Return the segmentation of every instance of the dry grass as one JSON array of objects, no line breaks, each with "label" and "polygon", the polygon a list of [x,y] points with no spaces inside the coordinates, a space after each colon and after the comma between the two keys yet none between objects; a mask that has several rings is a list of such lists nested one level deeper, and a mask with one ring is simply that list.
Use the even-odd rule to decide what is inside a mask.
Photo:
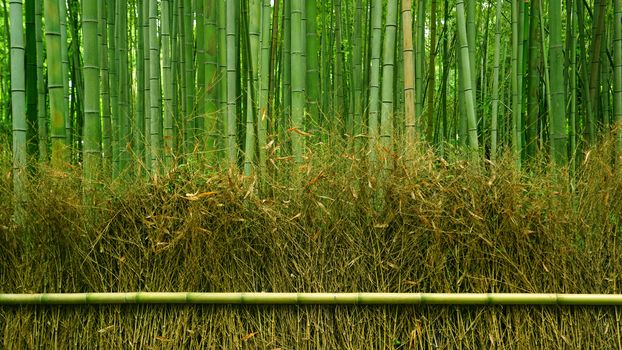
[{"label": "dry grass", "polygon": [[[367,171],[352,153],[331,156],[330,145],[324,145],[299,168],[286,159],[274,159],[279,172],[266,184],[228,172],[212,173],[198,166],[180,167],[156,183],[126,182],[100,186],[94,206],[82,206],[79,173],[57,174],[41,167],[29,186],[28,223],[20,228],[10,226],[10,177],[2,176],[0,187],[0,292],[172,291],[377,292],[529,292],[620,293],[622,258],[618,232],[622,215],[622,170],[612,165],[611,147],[607,144],[589,152],[571,184],[565,172],[544,166],[530,172],[516,172],[507,158],[494,165],[442,160],[425,153],[408,162],[398,159],[391,175]],[[621,348],[620,308],[598,307],[285,306],[64,306],[56,307],[0,307],[0,345],[8,349],[38,348],[245,349],[355,349],[502,348],[521,349],[544,348]]]}]

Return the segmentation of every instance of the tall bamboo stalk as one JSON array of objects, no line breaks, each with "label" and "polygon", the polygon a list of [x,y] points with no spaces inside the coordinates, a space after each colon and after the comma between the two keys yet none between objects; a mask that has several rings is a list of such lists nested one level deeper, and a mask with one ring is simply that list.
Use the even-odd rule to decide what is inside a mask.
[{"label": "tall bamboo stalk", "polygon": [[550,36],[550,58],[549,56],[550,63],[549,67],[550,71],[551,95],[550,118],[550,133],[552,158],[556,163],[561,164],[567,162],[567,137],[566,133],[565,102],[563,75],[563,54],[561,24],[561,0],[550,0],[549,4]]},{"label": "tall bamboo stalk", "polygon": [[[66,6],[67,4],[65,0],[58,0],[59,4],[60,35],[62,80],[63,88],[63,104],[65,119],[64,118],[65,128],[65,141],[67,149],[67,160],[71,162],[72,148],[73,148],[72,141],[72,134],[71,130],[72,122],[72,118],[69,112],[70,99],[69,94],[69,62],[67,42],[67,31],[66,26],[67,10]],[[76,37],[75,42],[79,42]]]},{"label": "tall bamboo stalk", "polygon": [[38,80],[36,51],[35,12],[35,0],[28,0],[25,4],[25,16],[26,24],[25,37],[25,48],[26,70],[25,74],[26,92],[26,103],[27,125],[28,129],[27,133],[28,155],[33,156],[38,152],[37,140],[37,121],[38,117],[37,112],[37,106],[38,94],[37,96]]},{"label": "tall bamboo stalk", "polygon": [[[237,0],[231,0],[226,2],[226,50],[227,106],[227,148],[226,146],[227,158],[231,166],[237,164],[237,144],[236,140],[237,130],[236,120],[237,106],[237,67],[236,63],[237,47],[236,18]],[[189,98],[188,103],[192,102]]]},{"label": "tall bamboo stalk", "polygon": [[12,125],[13,155],[13,189],[15,196],[15,205],[14,218],[18,224],[22,224],[26,218],[23,209],[26,199],[25,190],[25,186],[27,174],[27,129],[25,92],[26,94],[24,63],[24,55],[25,49],[24,45],[23,22],[22,18],[23,14],[23,9],[22,0],[11,0],[9,5],[10,25],[9,29],[10,33],[11,85],[11,103]]},{"label": "tall bamboo stalk", "polygon": [[435,0],[431,0],[430,19],[430,31],[429,35],[430,39],[430,46],[428,67],[427,92],[426,96],[427,102],[427,111],[426,109],[428,123],[427,124],[427,139],[431,141],[433,140],[434,120],[434,106],[436,78],[436,35],[437,27],[436,23],[437,1]]},{"label": "tall bamboo stalk", "polygon": [[305,1],[306,11],[306,71],[306,83],[307,101],[309,117],[313,124],[317,125],[320,119],[319,114],[320,83],[319,70],[319,56],[320,48],[317,33],[317,7],[318,3],[315,1]]},{"label": "tall bamboo stalk", "polygon": [[206,3],[204,10],[205,22],[204,34],[205,46],[205,62],[204,60],[205,71],[206,93],[205,100],[204,131],[206,148],[209,161],[215,160],[215,154],[219,137],[217,130],[217,122],[219,113],[218,108],[218,85],[221,78],[218,73],[218,27],[217,22],[219,1],[211,0]]},{"label": "tall bamboo stalk", "polygon": [[382,99],[381,114],[380,137],[381,145],[386,153],[384,157],[384,165],[385,169],[390,169],[393,167],[392,162],[392,141],[393,133],[394,93],[393,88],[394,84],[395,50],[395,45],[397,26],[397,20],[398,4],[396,0],[389,0],[387,3],[387,12],[385,26],[385,32],[383,54],[382,85]]},{"label": "tall bamboo stalk", "polygon": [[[184,117],[185,119],[185,151],[186,155],[190,155],[194,151],[194,147],[197,141],[196,137],[195,122],[196,111],[195,110],[195,80],[193,52],[194,52],[194,23],[193,13],[192,0],[183,0],[183,25],[184,35],[183,50],[185,77],[185,88],[184,92],[186,109]],[[235,3],[240,0],[229,0],[226,5],[236,7]],[[233,48],[229,48],[230,43],[228,41],[228,50],[235,50],[235,45]],[[228,21],[236,19],[228,17]],[[228,29],[227,35],[231,34]],[[235,39],[235,28],[234,30],[234,37]],[[229,70],[229,64],[227,69]]]},{"label": "tall bamboo stalk", "polygon": [[160,56],[160,43],[158,33],[158,9],[156,0],[149,0],[149,31],[150,53],[150,149],[151,153],[149,156],[151,159],[152,173],[157,176],[160,173],[162,157],[162,123],[161,100],[162,96],[161,87]]},{"label": "tall bamboo stalk", "polygon": [[101,159],[101,129],[100,106],[100,90],[99,77],[100,73],[99,60],[99,50],[100,44],[98,38],[98,25],[99,21],[98,12],[98,5],[97,1],[90,1],[82,4],[82,18],[84,66],[83,68],[84,84],[84,116],[83,139],[83,159],[84,175],[87,180],[95,180],[100,169]]},{"label": "tall bamboo stalk", "polygon": [[162,146],[163,154],[163,166],[165,170],[172,166],[173,142],[174,133],[173,128],[174,107],[172,103],[173,94],[175,93],[175,88],[172,73],[171,50],[171,25],[170,0],[163,0],[161,4],[162,21],[161,28],[161,43],[162,67],[163,111],[163,142]]},{"label": "tall bamboo stalk", "polygon": [[376,163],[377,159],[376,151],[378,139],[378,115],[380,104],[380,63],[382,23],[382,1],[378,0],[371,0],[371,34],[370,65],[369,110],[368,119],[369,159],[372,166]]},{"label": "tall bamboo stalk", "polygon": [[414,63],[413,34],[412,31],[412,12],[410,0],[402,0],[402,21],[403,39],[404,87],[404,95],[405,113],[404,117],[405,139],[405,150],[407,154],[412,153],[416,135],[415,114],[415,107],[414,74],[415,76]]},{"label": "tall bamboo stalk", "polygon": [[45,15],[46,45],[47,61],[50,120],[51,156],[51,165],[57,168],[61,168],[62,164],[68,161],[68,154],[67,150],[65,121],[67,118],[67,111],[64,106],[64,89],[61,50],[62,50],[61,41],[60,12],[58,0],[45,0]]},{"label": "tall bamboo stalk", "polygon": [[493,162],[496,160],[498,145],[498,118],[499,114],[498,110],[499,102],[499,78],[500,72],[499,68],[500,58],[501,24],[502,6],[504,0],[497,0],[496,6],[495,27],[495,39],[493,71],[492,106],[491,115],[491,143],[490,158]]},{"label": "tall bamboo stalk", "polygon": [[291,86],[292,108],[292,116],[291,125],[293,129],[291,133],[292,145],[292,154],[296,163],[301,163],[303,159],[304,149],[304,141],[303,137],[305,114],[305,76],[306,72],[303,54],[305,49],[304,42],[304,37],[306,33],[302,20],[303,16],[304,4],[303,0],[293,0],[291,6]]},{"label": "tall bamboo stalk", "polygon": [[473,95],[474,92],[472,88],[470,57],[468,49],[464,2],[463,0],[458,0],[456,6],[458,33],[460,48],[460,69],[462,85],[462,93],[465,103],[468,137],[469,145],[472,151],[478,150],[477,120],[475,110],[475,99]]},{"label": "tall bamboo stalk", "polygon": [[[614,0],[614,12],[613,51],[614,73],[613,84],[614,88],[613,97],[613,104],[614,108],[613,115],[613,119],[619,129],[622,125],[622,0]],[[618,154],[622,153],[622,131],[618,130],[617,137],[617,146]]]},{"label": "tall bamboo stalk", "polygon": [[149,0],[137,0],[136,5],[137,18],[136,19],[136,102],[136,114],[133,120],[133,138],[134,150],[139,161],[137,163],[142,165],[144,163],[148,170],[150,167],[150,158],[148,154],[144,154],[146,145],[148,153],[148,143],[145,137],[147,129],[144,122],[150,117],[145,115],[145,111],[149,110],[149,80],[149,62],[149,48],[148,37],[149,33],[148,12]]},{"label": "tall bamboo stalk", "polygon": [[117,47],[118,63],[118,91],[119,95],[118,102],[118,116],[117,120],[118,124],[119,156],[119,162],[120,170],[123,171],[127,168],[130,162],[130,158],[133,150],[130,137],[131,136],[130,127],[130,111],[129,78],[128,37],[128,5],[126,1],[119,1],[117,4],[117,33],[118,43]]},{"label": "tall bamboo stalk", "polygon": [[421,128],[422,124],[422,117],[424,114],[424,79],[425,75],[424,71],[425,63],[425,7],[426,1],[418,1],[417,6],[418,12],[416,24],[415,67],[415,93],[416,95],[415,118],[417,125],[417,129]]},{"label": "tall bamboo stalk", "polygon": [[534,157],[536,153],[537,139],[536,141],[537,131],[537,123],[540,111],[540,103],[539,99],[540,93],[540,64],[541,60],[540,53],[541,44],[539,19],[540,15],[539,1],[531,2],[531,10],[529,28],[529,46],[527,88],[527,110],[525,124],[526,124],[525,143],[526,154],[530,157]]},{"label": "tall bamboo stalk", "polygon": [[37,112],[38,148],[39,162],[47,162],[49,157],[48,150],[48,124],[46,102],[46,88],[43,71],[43,62],[44,62],[43,47],[42,18],[43,0],[35,0],[35,29],[37,72]]}]

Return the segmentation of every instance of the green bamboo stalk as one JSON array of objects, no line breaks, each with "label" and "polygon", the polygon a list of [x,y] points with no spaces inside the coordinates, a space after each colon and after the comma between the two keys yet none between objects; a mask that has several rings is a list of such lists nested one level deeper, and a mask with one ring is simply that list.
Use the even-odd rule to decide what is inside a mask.
[{"label": "green bamboo stalk", "polygon": [[38,140],[38,154],[40,162],[47,162],[49,157],[48,152],[48,122],[46,112],[46,89],[43,71],[43,64],[44,60],[43,49],[42,16],[43,0],[35,0],[35,28],[37,76],[37,118]]},{"label": "green bamboo stalk", "polygon": [[115,179],[120,172],[120,151],[118,135],[118,122],[119,118],[118,97],[118,84],[116,84],[118,77],[118,57],[116,54],[116,0],[106,1],[107,11],[107,30],[108,46],[107,48],[110,95],[110,113],[111,125],[112,175]]},{"label": "green bamboo stalk", "polygon": [[[69,92],[69,62],[67,42],[67,33],[66,24],[67,10],[66,6],[67,4],[65,0],[58,0],[59,4],[59,12],[61,43],[61,61],[63,85],[63,99],[64,97],[63,107],[65,111],[64,114],[67,117],[64,119],[65,125],[65,141],[67,148],[68,161],[71,160],[73,145],[72,144],[72,132],[71,128],[72,124],[72,117],[69,112],[70,101]],[[75,42],[78,42],[77,37]]]},{"label": "green bamboo stalk", "polygon": [[188,91],[186,87],[187,83],[185,45],[185,11],[184,7],[186,0],[176,0],[174,6],[176,10],[175,15],[177,36],[174,53],[178,64],[175,65],[177,75],[176,76],[179,83],[179,92],[175,95],[178,95],[179,111],[176,117],[175,124],[178,130],[179,142],[179,147],[177,150],[181,155],[188,156],[188,149],[191,149],[192,128],[188,129],[190,122],[190,111],[187,102],[186,96]]},{"label": "green bamboo stalk", "polygon": [[6,70],[3,64],[3,69],[0,69],[0,93],[2,97],[6,97],[0,103],[0,121],[3,125],[7,125],[9,119],[10,111],[9,112],[11,99],[10,96],[10,64],[11,66],[10,57],[10,43],[9,6],[6,0],[2,0],[2,12],[3,24],[5,29],[3,35],[3,45],[1,53],[2,53],[4,57],[8,57],[7,61],[5,62],[8,68]]},{"label": "green bamboo stalk", "polygon": [[[571,12],[570,17],[571,15],[570,28],[566,31],[570,37],[570,47],[569,51],[570,61],[568,76],[569,75],[570,104],[569,127],[570,153],[572,155],[571,160],[573,169],[576,165],[575,158],[574,156],[576,151],[577,141],[576,125],[577,121],[577,57],[576,53],[577,49],[577,39],[576,32],[577,22],[576,1],[570,1],[572,7],[566,10]],[[538,5],[541,1],[537,1]]]},{"label": "green bamboo stalk", "polygon": [[600,105],[600,100],[599,96],[601,84],[600,77],[601,56],[603,43],[603,36],[605,29],[606,6],[609,1],[603,0],[595,3],[592,38],[590,70],[589,91],[589,97],[592,103],[593,113],[593,118],[588,126],[593,141],[596,133],[596,119],[598,118],[599,112],[602,112],[602,108],[598,108]]},{"label": "green bamboo stalk", "polygon": [[174,108],[172,102],[172,95],[176,92],[172,75],[171,50],[171,23],[170,4],[169,0],[163,0],[161,6],[162,16],[161,33],[162,59],[163,83],[162,81],[163,93],[163,151],[164,157],[163,166],[165,171],[172,166],[173,142],[174,133],[173,126]]},{"label": "green bamboo stalk", "polygon": [[378,116],[380,101],[380,62],[382,23],[382,1],[378,0],[371,0],[371,45],[371,55],[369,99],[368,135],[369,160],[373,168],[377,160],[376,150],[378,139]]},{"label": "green bamboo stalk", "polygon": [[567,162],[567,140],[565,110],[565,99],[563,75],[563,50],[562,46],[561,15],[561,0],[550,0],[549,4],[550,32],[550,58],[549,56],[550,63],[551,105],[549,110],[550,122],[551,147],[552,157],[555,162],[559,164],[563,164]]},{"label": "green bamboo stalk", "polygon": [[51,163],[53,167],[60,168],[68,161],[68,154],[66,140],[66,135],[65,120],[68,118],[67,111],[64,106],[64,91],[63,74],[61,53],[62,49],[61,41],[60,12],[58,0],[45,0],[45,15],[46,45],[47,61],[50,119],[51,157]]},{"label": "green bamboo stalk", "polygon": [[429,35],[430,39],[430,47],[428,68],[427,91],[427,112],[427,139],[433,142],[434,122],[434,107],[436,76],[436,36],[437,26],[436,22],[437,2],[436,0],[431,0],[430,19],[430,31]]},{"label": "green bamboo stalk", "polygon": [[205,143],[208,159],[213,162],[219,136],[216,129],[218,112],[218,91],[217,87],[219,78],[218,73],[218,61],[217,63],[218,46],[217,11],[218,1],[211,0],[206,2],[204,9],[205,22],[204,24],[205,58],[204,62],[205,70],[206,96],[205,97],[205,113],[203,121]]},{"label": "green bamboo stalk", "polygon": [[[323,34],[321,37],[321,56],[320,60],[321,92],[322,97],[321,102],[321,109],[324,115],[331,113],[333,89],[330,87],[333,81],[331,71],[334,52],[332,49],[333,30],[331,25],[333,17],[332,12],[332,2],[327,5],[321,5],[320,16],[322,18],[321,31]],[[287,6],[288,1],[285,1],[285,6]]]},{"label": "green bamboo stalk", "polygon": [[150,56],[150,135],[149,150],[152,152],[148,156],[151,160],[151,167],[152,173],[155,177],[160,173],[162,158],[162,116],[161,107],[162,101],[160,63],[160,43],[158,33],[158,15],[157,0],[149,0],[149,34]]},{"label": "green bamboo stalk", "polygon": [[497,0],[495,22],[496,20],[495,29],[495,41],[493,71],[492,105],[491,118],[491,143],[490,158],[492,162],[496,160],[498,145],[498,119],[499,111],[498,113],[499,99],[499,75],[500,51],[501,29],[501,20],[503,0]]},{"label": "green bamboo stalk", "polygon": [[0,305],[86,305],[119,304],[204,304],[227,305],[480,305],[484,306],[501,305],[520,305],[543,306],[547,305],[570,306],[622,306],[622,294],[572,294],[550,293],[361,293],[260,293],[256,292],[242,293],[224,293],[176,292],[129,292],[127,293],[53,293],[31,294],[0,294]]},{"label": "green bamboo stalk", "polygon": [[424,80],[425,74],[424,70],[425,64],[425,5],[426,1],[418,1],[418,12],[416,24],[417,30],[416,29],[415,62],[415,91],[416,97],[415,116],[415,121],[417,124],[417,129],[422,128],[422,118],[424,114]]},{"label": "green bamboo stalk", "polygon": [[140,16],[139,21],[140,28],[137,28],[137,36],[142,37],[142,41],[137,44],[137,52],[140,52],[142,57],[142,77],[138,77],[142,82],[142,90],[136,93],[142,96],[141,101],[143,104],[142,108],[143,114],[139,117],[134,118],[136,127],[135,132],[136,145],[134,147],[137,158],[144,162],[144,168],[150,173],[154,168],[152,161],[151,130],[152,123],[151,78],[152,80],[151,47],[151,32],[150,19],[150,0],[141,0],[139,7]]},{"label": "green bamboo stalk", "polygon": [[[275,104],[279,103],[281,108],[280,112],[280,120],[276,121],[278,125],[279,137],[286,146],[285,131],[290,124],[292,96],[291,91],[291,72],[292,68],[291,63],[291,9],[292,1],[287,1],[283,0],[283,9],[282,20],[283,24],[282,39],[281,61],[282,73],[280,76],[281,83],[279,84],[275,82],[274,87],[277,91],[280,87],[282,94],[281,100],[275,97]],[[327,91],[323,91],[325,97],[327,97]],[[278,97],[278,92],[274,94]],[[327,83],[326,79],[322,82]]]},{"label": "green bamboo stalk", "polygon": [[476,0],[465,0],[466,20],[466,25],[468,48],[469,57],[471,73],[471,87],[473,92],[472,95],[474,100],[475,112],[477,117],[479,114],[479,109],[477,101],[477,77],[478,67],[476,56],[476,48],[477,42],[476,37],[475,12]]},{"label": "green bamboo stalk", "polygon": [[387,13],[385,23],[385,33],[383,53],[382,84],[382,99],[381,114],[380,137],[381,145],[386,153],[384,157],[384,169],[390,169],[393,167],[392,160],[393,117],[394,111],[394,80],[395,54],[398,4],[396,0],[389,0],[387,3]]},{"label": "green bamboo stalk", "polygon": [[25,2],[25,8],[26,30],[25,29],[26,43],[25,53],[26,65],[25,79],[26,87],[26,103],[27,125],[28,129],[27,133],[28,155],[35,156],[38,150],[37,126],[38,116],[37,111],[38,103],[37,105],[38,95],[37,91],[38,85],[37,60],[36,52],[35,9],[35,0],[29,0]]},{"label": "green bamboo stalk", "polygon": [[[549,50],[548,50],[544,40],[545,34],[544,22],[543,11],[540,11],[539,24],[540,22],[540,35],[542,39],[540,42],[541,44],[541,51],[544,58],[542,61],[545,84],[546,105],[549,106],[549,114],[550,112],[550,106],[552,105],[551,90],[552,92],[551,86],[549,64],[546,58],[549,57]],[[544,141],[544,126],[541,126],[540,135],[540,139]],[[543,0],[535,0],[540,2],[539,7],[543,10]],[[578,1],[574,3],[578,5]],[[540,123],[544,124],[543,122]]]},{"label": "green bamboo stalk", "polygon": [[71,2],[68,11],[68,29],[71,34],[71,43],[67,43],[68,47],[72,47],[71,54],[68,58],[68,71],[70,71],[72,83],[68,89],[69,99],[66,98],[69,120],[65,127],[69,129],[67,141],[70,142],[68,149],[70,152],[70,161],[74,163],[78,160],[78,154],[82,152],[83,148],[82,137],[82,130],[84,118],[84,80],[82,72],[83,62],[81,56],[81,49],[72,49],[81,47],[79,29],[80,5],[76,2]]},{"label": "green bamboo stalk", "polygon": [[305,82],[304,80],[306,72],[303,54],[305,49],[304,42],[304,37],[307,33],[304,29],[302,20],[303,16],[304,4],[303,0],[293,0],[291,6],[291,87],[292,109],[292,116],[291,125],[293,129],[291,133],[292,145],[292,154],[296,163],[301,163],[303,159],[304,149],[304,141],[302,133],[304,131],[305,109]]},{"label": "green bamboo stalk", "polygon": [[9,5],[10,25],[9,29],[10,33],[11,85],[12,130],[13,150],[13,189],[15,197],[15,201],[14,218],[18,224],[23,224],[26,219],[26,214],[23,209],[26,199],[25,185],[27,180],[27,140],[26,95],[24,64],[24,41],[23,22],[22,18],[23,14],[23,9],[22,0],[11,0]]},{"label": "green bamboo stalk", "polygon": [[[525,123],[526,130],[525,137],[525,147],[527,156],[532,158],[536,155],[537,141],[537,124],[540,111],[540,103],[539,99],[540,93],[540,65],[541,61],[540,52],[541,44],[539,19],[540,15],[539,1],[531,2],[531,10],[529,28],[529,46],[527,88],[527,111]],[[570,56],[576,56],[573,52]]]},{"label": "green bamboo stalk", "polygon": [[[331,2],[333,6],[334,16],[333,20],[334,42],[335,47],[333,63],[333,108],[332,110],[337,120],[344,120],[345,115],[344,92],[344,88],[343,65],[345,60],[343,47],[342,24],[342,11],[341,0],[333,0]],[[350,120],[346,120],[346,129],[352,129]],[[338,124],[333,123],[336,127]]]},{"label": "green bamboo stalk", "polygon": [[267,144],[267,126],[269,111],[269,96],[270,74],[270,51],[271,47],[270,30],[270,10],[271,12],[270,0],[263,0],[261,14],[261,36],[260,40],[261,52],[259,59],[259,82],[257,120],[257,130],[259,162],[259,171],[263,178],[265,174],[265,169],[267,154],[266,146]]},{"label": "green bamboo stalk", "polygon": [[317,33],[317,1],[305,1],[306,9],[306,84],[308,113],[313,125],[317,125],[320,119],[319,114],[320,82],[319,69],[319,56],[320,48]]},{"label": "green bamboo stalk", "polygon": [[[186,108],[185,121],[186,130],[185,141],[185,152],[187,157],[192,154],[196,143],[195,116],[196,116],[195,105],[195,86],[194,63],[193,59],[194,45],[193,15],[192,0],[184,0],[183,14],[184,40],[184,48],[183,53],[185,65],[184,64],[185,74],[185,92],[184,92]],[[234,2],[233,7],[236,1],[231,0],[226,3]]]},{"label": "green bamboo stalk", "polygon": [[242,23],[246,25],[245,28],[248,32],[245,36],[245,51],[247,63],[247,94],[246,117],[246,134],[244,158],[244,171],[245,175],[250,176],[253,170],[255,160],[256,144],[256,102],[255,95],[258,90],[258,66],[259,52],[260,32],[261,4],[260,0],[251,0],[248,4],[248,10],[244,7],[242,15],[243,16]]},{"label": "green bamboo stalk", "polygon": [[613,66],[607,58],[608,56],[608,48],[609,32],[608,28],[605,28],[602,34],[603,43],[601,46],[601,54],[600,73],[599,71],[602,92],[598,94],[600,98],[602,130],[606,132],[610,131],[610,112],[611,114],[610,105],[610,96],[611,86],[610,71]]},{"label": "green bamboo stalk", "polygon": [[143,94],[143,113],[142,118],[133,118],[137,120],[135,133],[139,135],[139,143],[133,147],[138,159],[144,162],[144,166],[147,171],[151,171],[154,165],[151,161],[152,150],[151,149],[151,102],[151,80],[153,77],[151,59],[151,29],[149,13],[151,5],[149,0],[142,0],[142,16],[137,19],[136,28],[137,26],[137,36],[142,33],[142,45],[137,44],[137,52],[141,51],[143,60],[142,62],[143,70],[143,89],[138,94]]},{"label": "green bamboo stalk", "polygon": [[449,138],[449,129],[447,121],[447,101],[450,70],[449,55],[449,8],[448,0],[445,0],[443,6],[443,33],[445,33],[442,37],[443,46],[442,61],[442,78],[440,90],[440,111],[438,119],[437,130],[435,141],[439,146],[439,154],[444,158],[445,143]]},{"label": "green bamboo stalk", "polygon": [[83,138],[83,166],[85,179],[92,181],[96,179],[101,166],[101,129],[100,106],[100,88],[99,79],[100,71],[99,60],[98,19],[98,1],[89,1],[82,4],[82,20],[84,64],[83,68],[84,84],[84,115]]},{"label": "green bamboo stalk", "polygon": [[145,148],[146,144],[145,133],[146,128],[145,121],[150,117],[145,115],[145,111],[149,111],[149,71],[144,69],[148,69],[149,61],[149,48],[148,37],[149,33],[148,20],[148,12],[145,14],[145,8],[148,8],[148,0],[137,0],[136,5],[137,18],[136,19],[136,90],[136,113],[133,122],[133,138],[134,150],[139,166],[144,163],[146,168],[150,170],[150,161],[145,153]]},{"label": "green bamboo stalk", "polygon": [[584,18],[584,6],[583,1],[577,1],[576,5],[579,35],[580,61],[580,77],[582,84],[582,96],[581,101],[583,112],[583,129],[584,141],[591,141],[594,137],[592,128],[594,125],[594,111],[592,107],[592,101],[590,97],[589,86],[588,64],[586,48],[585,29],[586,26]]},{"label": "green bamboo stalk", "polygon": [[179,22],[180,18],[177,4],[180,0],[173,0],[169,2],[171,22],[171,76],[171,109],[170,116],[172,148],[170,151],[172,160],[172,154],[183,154],[183,145],[184,139],[183,135],[184,129],[181,123],[184,104],[183,97],[179,92],[182,82],[180,71],[182,67],[180,60],[182,56],[180,52],[181,50],[181,30]]},{"label": "green bamboo stalk", "polygon": [[[236,58],[237,52],[236,18],[237,0],[230,0],[226,2],[226,50],[227,94],[227,144],[226,148],[227,158],[230,166],[236,165],[237,161],[237,143],[236,139],[237,133],[236,115],[237,111],[237,69]],[[188,104],[193,101],[188,97]]]},{"label": "green bamboo stalk", "polygon": [[205,39],[206,31],[205,23],[206,21],[205,10],[206,0],[195,1],[195,15],[194,19],[195,23],[195,34],[196,42],[195,46],[196,68],[196,97],[196,114],[194,122],[196,145],[201,152],[205,149],[206,143],[205,124],[208,90],[206,78],[206,50],[207,44]]},{"label": "green bamboo stalk", "polygon": [[228,83],[226,66],[227,60],[227,49],[226,26],[226,3],[219,0],[218,5],[218,68],[219,84],[218,89],[220,117],[220,124],[222,127],[223,140],[222,147],[226,152],[226,146],[228,142],[227,109],[227,81]]},{"label": "green bamboo stalk", "polygon": [[474,154],[478,147],[477,120],[475,110],[475,99],[473,95],[474,92],[472,87],[470,57],[468,50],[468,46],[464,4],[464,0],[458,0],[456,4],[457,21],[460,50],[460,69],[464,100],[467,124],[468,139],[469,145]]},{"label": "green bamboo stalk", "polygon": [[[353,91],[353,97],[351,100],[351,109],[353,114],[352,135],[358,135],[362,133],[364,96],[363,95],[363,85],[366,81],[363,76],[364,75],[363,62],[363,53],[365,45],[363,37],[362,22],[364,21],[363,14],[364,16],[362,0],[356,0],[356,7],[354,17],[354,29],[352,35],[352,58],[351,62],[352,70],[352,80],[351,84]],[[410,43],[411,51],[410,53],[412,61],[412,35],[411,33]],[[357,141],[354,148],[359,149],[359,145]],[[414,72],[414,66],[412,66],[410,72]],[[412,109],[414,113],[414,97]],[[412,80],[414,80],[414,73],[413,74]],[[411,16],[411,24],[412,22],[412,14]],[[359,140],[359,137],[354,140]],[[411,0],[404,0],[408,2]]]},{"label": "green bamboo stalk", "polygon": [[110,91],[109,68],[107,51],[108,47],[107,43],[108,39],[107,30],[107,10],[108,2],[104,0],[98,0],[99,14],[99,43],[100,47],[99,54],[100,66],[101,98],[102,135],[102,149],[103,153],[102,174],[106,179],[111,175],[112,159],[112,128],[110,116],[111,105],[110,96]]},{"label": "green bamboo stalk", "polygon": [[128,38],[128,25],[127,21],[128,15],[128,3],[120,0],[117,4],[117,32],[118,44],[117,48],[118,62],[118,91],[119,95],[118,102],[118,131],[119,162],[120,170],[123,171],[128,167],[130,160],[130,152],[132,151],[130,135],[129,80]]},{"label": "green bamboo stalk", "polygon": [[414,62],[413,36],[412,29],[412,9],[410,0],[402,0],[402,20],[403,42],[403,64],[404,84],[403,88],[404,94],[404,105],[405,113],[404,117],[405,141],[405,150],[407,154],[407,158],[410,158],[413,150],[416,139],[415,108],[415,98],[414,81],[415,77]]},{"label": "green bamboo stalk", "polygon": [[[622,124],[622,0],[614,0],[614,17],[613,60],[614,64],[613,93],[613,107],[614,105],[613,118],[617,127],[620,128]],[[617,136],[617,146],[618,154],[622,153],[622,131],[618,129]]]},{"label": "green bamboo stalk", "polygon": [[513,1],[512,4],[512,80],[512,149],[516,167],[521,168],[522,140],[522,96],[521,92],[522,82],[522,66],[520,58],[522,50],[522,39],[521,37],[523,17],[521,15],[522,1]]}]

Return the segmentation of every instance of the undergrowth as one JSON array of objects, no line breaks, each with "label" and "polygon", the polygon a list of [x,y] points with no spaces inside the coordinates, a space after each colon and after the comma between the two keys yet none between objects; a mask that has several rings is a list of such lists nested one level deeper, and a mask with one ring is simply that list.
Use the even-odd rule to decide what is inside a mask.
[{"label": "undergrowth", "polygon": [[[178,166],[157,180],[121,180],[98,184],[93,204],[84,205],[79,169],[57,172],[43,166],[34,169],[27,191],[27,222],[19,227],[11,223],[13,213],[10,168],[3,168],[0,189],[0,293],[63,292],[197,291],[204,292],[497,292],[620,293],[622,258],[618,234],[622,212],[622,170],[613,164],[613,147],[607,142],[581,156],[572,179],[566,170],[535,162],[524,171],[516,171],[509,156],[494,163],[443,159],[425,152],[408,159],[396,158],[393,170],[370,170],[364,166],[364,155],[335,151],[332,145],[319,145],[301,166],[286,158],[272,158],[268,178],[245,177],[229,170],[217,171],[199,163]],[[318,306],[125,306],[0,307],[0,342],[3,348],[147,348],[288,349],[569,348],[620,348],[620,307]]]}]

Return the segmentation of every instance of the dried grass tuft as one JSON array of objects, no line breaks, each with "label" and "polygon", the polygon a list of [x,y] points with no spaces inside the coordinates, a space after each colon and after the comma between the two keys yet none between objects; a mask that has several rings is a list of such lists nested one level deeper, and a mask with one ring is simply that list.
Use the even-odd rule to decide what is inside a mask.
[{"label": "dried grass tuft", "polygon": [[[508,157],[495,164],[445,160],[426,153],[410,159],[395,158],[395,167],[389,174],[364,168],[361,155],[334,151],[334,145],[317,145],[301,167],[286,159],[273,159],[276,172],[266,183],[229,172],[209,172],[198,166],[179,167],[157,182],[135,181],[101,185],[92,205],[82,206],[80,175],[75,169],[61,176],[41,166],[28,187],[27,226],[19,228],[9,225],[11,213],[11,177],[0,177],[0,293],[128,291],[405,292],[516,292],[619,293],[622,260],[619,230],[622,213],[622,170],[612,162],[612,146],[607,143],[585,154],[573,182],[565,171],[542,165],[517,173]],[[260,306],[61,306],[57,307],[0,307],[0,344],[7,349],[38,348],[110,348],[335,349],[520,348],[620,348],[620,308],[592,307],[538,307]]]}]

